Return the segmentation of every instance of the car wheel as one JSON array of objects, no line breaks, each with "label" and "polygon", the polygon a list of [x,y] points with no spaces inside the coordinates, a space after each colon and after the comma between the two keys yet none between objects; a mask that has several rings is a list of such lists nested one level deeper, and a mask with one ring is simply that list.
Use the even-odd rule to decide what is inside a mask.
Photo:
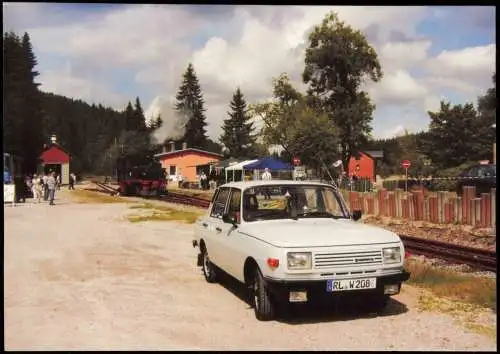
[{"label": "car wheel", "polygon": [[217,279],[216,272],[214,264],[210,261],[208,253],[206,249],[204,249],[203,252],[203,258],[202,267],[204,275],[205,278],[208,283],[212,283],[216,282]]},{"label": "car wheel", "polygon": [[255,313],[256,318],[261,321],[268,321],[273,319],[275,311],[270,294],[265,285],[265,282],[261,273],[259,269],[256,269],[252,286],[252,291],[253,305]]}]

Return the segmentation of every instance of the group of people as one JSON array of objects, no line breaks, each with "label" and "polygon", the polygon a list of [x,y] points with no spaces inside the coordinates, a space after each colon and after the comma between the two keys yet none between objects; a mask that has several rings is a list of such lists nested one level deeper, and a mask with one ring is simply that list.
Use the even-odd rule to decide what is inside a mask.
[{"label": "group of people", "polygon": [[[61,176],[53,171],[39,175],[35,174],[31,176],[25,176],[24,183],[22,186],[16,184],[16,192],[17,200],[25,202],[27,195],[32,194],[34,202],[41,203],[43,197],[43,201],[49,201],[49,205],[54,205],[54,202],[56,190],[60,190],[61,186]],[[76,175],[72,172],[69,177],[69,184],[68,189],[73,191],[76,180]]]},{"label": "group of people", "polygon": [[33,195],[33,199],[40,203],[43,195],[43,201],[49,201],[49,205],[54,205],[55,191],[60,189],[61,181],[60,175],[56,175],[55,172],[51,172],[39,176],[35,174],[31,177],[28,176],[26,180],[26,184],[29,189],[31,189]]}]

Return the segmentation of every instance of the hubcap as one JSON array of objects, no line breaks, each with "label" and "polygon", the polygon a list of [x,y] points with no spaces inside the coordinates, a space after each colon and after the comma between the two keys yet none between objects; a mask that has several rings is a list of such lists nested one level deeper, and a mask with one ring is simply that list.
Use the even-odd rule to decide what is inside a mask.
[{"label": "hubcap", "polygon": [[208,254],[205,251],[204,256],[204,270],[206,275],[209,276],[210,274],[210,270]]},{"label": "hubcap", "polygon": [[254,281],[253,292],[254,290],[254,304],[257,311],[259,308],[259,299],[258,294],[259,288],[258,281],[258,277],[256,277],[256,278]]}]

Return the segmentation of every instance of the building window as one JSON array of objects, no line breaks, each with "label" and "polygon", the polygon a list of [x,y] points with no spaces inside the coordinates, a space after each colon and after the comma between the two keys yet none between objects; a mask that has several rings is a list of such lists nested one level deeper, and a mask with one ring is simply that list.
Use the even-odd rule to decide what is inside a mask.
[{"label": "building window", "polygon": [[176,167],[175,165],[171,166],[173,165],[169,166],[169,175],[176,175]]}]

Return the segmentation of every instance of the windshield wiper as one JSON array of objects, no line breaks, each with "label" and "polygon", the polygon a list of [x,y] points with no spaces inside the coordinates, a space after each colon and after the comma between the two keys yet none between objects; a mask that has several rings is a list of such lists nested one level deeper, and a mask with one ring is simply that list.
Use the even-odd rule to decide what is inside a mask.
[{"label": "windshield wiper", "polygon": [[309,217],[307,216],[322,217],[326,217],[336,219],[340,219],[345,218],[344,216],[340,216],[324,211],[313,211],[311,212],[305,212],[297,213],[297,217],[302,216]]}]

